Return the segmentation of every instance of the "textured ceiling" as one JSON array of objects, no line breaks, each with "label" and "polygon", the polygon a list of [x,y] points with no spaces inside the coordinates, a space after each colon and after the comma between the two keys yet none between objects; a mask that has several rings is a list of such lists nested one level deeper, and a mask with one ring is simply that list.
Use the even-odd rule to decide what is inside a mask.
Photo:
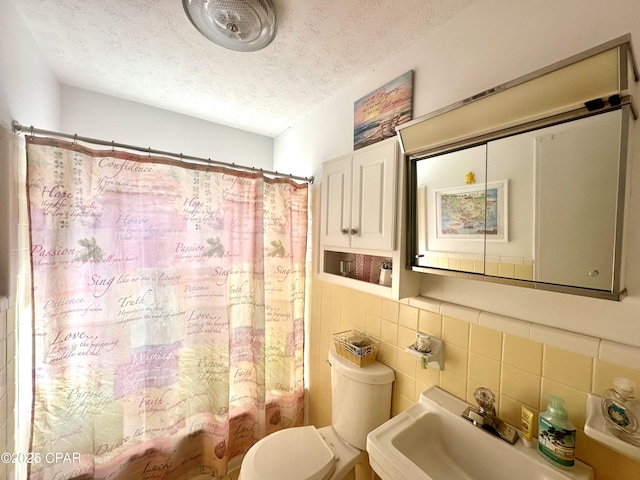
[{"label": "textured ceiling", "polygon": [[470,4],[471,0],[274,0],[279,32],[274,41],[262,51],[247,53],[226,50],[208,41],[191,24],[184,13],[181,0],[13,0],[59,82],[131,100],[258,133],[275,137],[341,90],[358,81],[382,63],[455,15]]}]

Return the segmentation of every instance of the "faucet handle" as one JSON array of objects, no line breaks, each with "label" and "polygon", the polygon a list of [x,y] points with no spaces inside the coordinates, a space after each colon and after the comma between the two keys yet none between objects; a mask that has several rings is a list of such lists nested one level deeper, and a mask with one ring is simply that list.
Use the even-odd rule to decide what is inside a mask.
[{"label": "faucet handle", "polygon": [[480,409],[481,414],[488,413],[495,415],[495,410],[494,406],[495,400],[495,396],[493,392],[489,389],[485,387],[480,387],[475,389],[474,393],[474,397]]}]

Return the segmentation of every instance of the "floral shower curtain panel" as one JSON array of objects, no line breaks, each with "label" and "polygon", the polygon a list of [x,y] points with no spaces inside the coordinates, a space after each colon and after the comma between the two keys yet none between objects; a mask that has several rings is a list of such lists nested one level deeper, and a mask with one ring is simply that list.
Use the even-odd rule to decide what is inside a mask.
[{"label": "floral shower curtain panel", "polygon": [[184,164],[178,161],[114,151],[97,151],[59,140],[28,137],[28,179],[34,307],[34,392],[32,445],[31,480],[68,479],[177,480],[204,473],[214,478],[224,475],[229,459],[245,452],[259,438],[278,429],[303,424],[303,327],[308,185],[223,168]]}]

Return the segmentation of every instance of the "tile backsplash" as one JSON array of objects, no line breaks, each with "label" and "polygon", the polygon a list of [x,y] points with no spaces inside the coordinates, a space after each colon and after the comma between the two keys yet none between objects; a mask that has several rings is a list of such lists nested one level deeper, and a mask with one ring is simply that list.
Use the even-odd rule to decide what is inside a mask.
[{"label": "tile backsplash", "polygon": [[[570,419],[578,428],[577,458],[593,467],[596,472],[596,480],[640,480],[640,464],[605,447],[584,434],[587,393],[600,394],[612,385],[614,376],[628,377],[640,385],[640,370],[630,367],[628,360],[618,363],[612,361],[625,347],[616,345],[610,355],[598,355],[608,348],[607,342],[576,334],[567,336],[567,346],[557,346],[563,335],[556,330],[460,306],[445,304],[437,308],[427,302],[413,306],[313,279],[309,341],[309,422],[319,427],[331,424],[330,370],[326,362],[327,352],[332,344],[332,334],[352,328],[360,329],[380,340],[378,360],[394,369],[396,376],[393,391],[392,414],[396,415],[416,402],[421,392],[433,384],[470,403],[474,403],[473,390],[484,384],[496,393],[498,415],[511,424],[519,424],[521,406],[525,405],[537,414],[546,407],[545,395],[558,395],[564,398]],[[405,353],[404,348],[414,342],[416,329],[443,339],[445,344],[444,370],[422,369],[416,359]],[[358,478],[370,478],[370,467],[365,464],[358,467]]]},{"label": "tile backsplash", "polygon": [[[15,405],[16,379],[16,337],[14,315],[15,308],[9,308],[6,297],[0,297],[0,452],[16,452],[14,435],[15,421],[14,411]],[[13,469],[11,465],[0,462],[0,478],[13,478]]]}]

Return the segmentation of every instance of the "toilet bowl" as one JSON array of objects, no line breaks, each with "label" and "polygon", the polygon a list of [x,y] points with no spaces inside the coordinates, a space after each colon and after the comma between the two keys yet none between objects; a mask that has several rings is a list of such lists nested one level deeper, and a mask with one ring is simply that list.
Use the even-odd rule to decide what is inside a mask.
[{"label": "toilet bowl", "polygon": [[275,432],[260,440],[249,449],[242,462],[239,480],[327,480],[340,480],[355,479],[354,467],[365,455],[367,434],[390,418],[391,388],[394,377],[394,371],[377,361],[363,367],[359,367],[340,356],[332,349],[329,353],[328,359],[331,366],[332,400],[332,425],[318,429],[314,426],[294,427]]}]

